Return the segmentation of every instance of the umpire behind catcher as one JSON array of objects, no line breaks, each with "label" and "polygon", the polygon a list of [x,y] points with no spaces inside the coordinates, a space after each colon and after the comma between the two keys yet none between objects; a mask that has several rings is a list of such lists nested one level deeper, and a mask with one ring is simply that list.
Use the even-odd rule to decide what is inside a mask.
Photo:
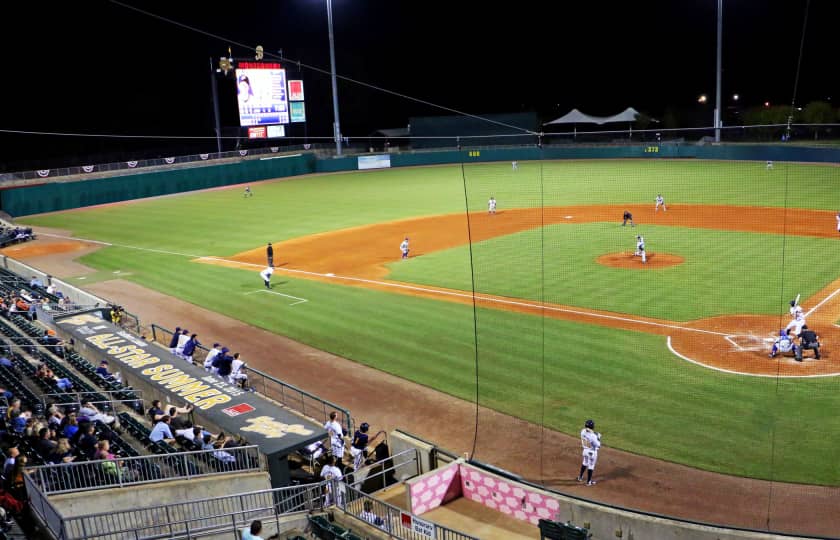
[{"label": "umpire behind catcher", "polygon": [[807,325],[803,325],[802,330],[799,335],[800,345],[796,359],[800,361],[802,360],[802,351],[806,349],[813,350],[815,359],[820,359],[821,357],[819,348],[820,348],[819,338],[814,331],[810,329]]}]

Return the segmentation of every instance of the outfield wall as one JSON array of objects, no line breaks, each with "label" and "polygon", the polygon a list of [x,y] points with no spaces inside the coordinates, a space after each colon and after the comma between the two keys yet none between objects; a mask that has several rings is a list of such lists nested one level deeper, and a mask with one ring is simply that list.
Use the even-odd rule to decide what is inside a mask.
[{"label": "outfield wall", "polygon": [[[236,184],[315,173],[327,173],[357,170],[357,156],[317,159],[312,153],[192,168],[152,172],[85,181],[47,183],[34,186],[23,186],[0,190],[0,209],[16,217],[232,185]],[[840,149],[796,147],[777,145],[725,145],[691,146],[671,144],[647,145],[641,145],[583,147],[579,146],[528,147],[391,154],[391,167],[400,167],[481,162],[527,160],[662,158],[693,158],[715,160],[791,161],[795,162],[840,163]]]}]

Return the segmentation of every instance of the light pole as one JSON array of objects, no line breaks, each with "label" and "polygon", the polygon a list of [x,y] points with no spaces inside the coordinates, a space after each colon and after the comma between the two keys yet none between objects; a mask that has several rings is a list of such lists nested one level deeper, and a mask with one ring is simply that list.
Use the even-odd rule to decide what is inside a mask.
[{"label": "light pole", "polygon": [[717,0],[717,59],[716,82],[716,102],[714,114],[715,142],[720,142],[721,112],[721,100],[722,56],[722,22],[723,0]]},{"label": "light pole", "polygon": [[334,127],[334,137],[336,145],[336,154],[341,157],[342,154],[341,130],[340,127],[338,102],[337,95],[337,87],[335,57],[332,8],[332,0],[326,0],[327,8],[331,65],[331,77],[334,118],[333,129]]}]

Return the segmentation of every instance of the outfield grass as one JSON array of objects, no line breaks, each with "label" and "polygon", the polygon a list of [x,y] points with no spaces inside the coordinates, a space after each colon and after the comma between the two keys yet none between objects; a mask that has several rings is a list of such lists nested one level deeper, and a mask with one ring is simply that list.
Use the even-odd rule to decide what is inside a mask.
[{"label": "outfield grass", "polygon": [[[833,411],[840,405],[839,378],[782,381],[727,375],[686,364],[666,351],[661,337],[491,310],[478,310],[479,403],[574,435],[582,418],[596,416],[610,446],[720,472],[798,482],[840,484],[840,472],[834,458],[840,423]],[[26,219],[27,223],[68,229],[82,237],[188,255],[229,255],[274,241],[353,226],[408,217],[464,211],[466,194],[469,208],[482,211],[489,193],[496,196],[502,208],[548,205],[652,202],[658,191],[670,202],[831,208],[840,189],[839,168],[777,164],[773,172],[756,163],[625,161],[609,162],[522,163],[514,175],[509,164],[466,165],[466,191],[459,167],[432,167],[325,176],[253,185],[256,196],[245,201],[240,190],[221,190]],[[84,257],[83,262],[103,272],[130,271],[129,280],[468,400],[475,400],[473,309],[462,305],[277,276],[282,292],[311,300],[292,308],[270,295],[242,296],[261,284],[255,272],[192,263],[189,257],[114,247]],[[546,300],[565,304],[575,297],[589,297],[593,307],[625,306],[619,309],[678,319],[719,312],[773,312],[772,301],[782,296],[779,236],[645,227],[651,251],[666,241],[675,247],[666,251],[687,257],[684,266],[647,273],[613,272],[590,263],[596,249],[631,250],[634,244],[599,224],[547,227],[545,258]],[[531,231],[474,245],[478,286],[508,295],[538,297],[542,260],[533,257],[539,243]],[[839,261],[819,239],[786,238],[800,252],[820,255],[785,261],[785,287],[797,282],[803,294],[821,287]],[[398,279],[464,284],[469,261],[458,249],[412,260],[393,270]],[[522,259],[517,266],[499,254],[507,252]],[[745,270],[762,272],[751,283]]]},{"label": "outfield grass", "polygon": [[[475,285],[478,292],[682,321],[725,314],[778,314],[788,306],[780,306],[780,288],[785,299],[800,293],[806,299],[838,277],[840,265],[840,252],[835,239],[826,239],[649,225],[630,230],[613,223],[588,223],[579,225],[565,224],[526,231],[390,264],[389,279],[467,290],[472,289],[471,272],[475,274]],[[649,253],[663,252],[684,257],[684,264],[653,271],[637,272],[601,265],[595,260],[601,254],[634,251],[636,232],[643,232]],[[802,257],[809,252],[820,253],[820,257]],[[781,253],[786,253],[783,266]]]}]

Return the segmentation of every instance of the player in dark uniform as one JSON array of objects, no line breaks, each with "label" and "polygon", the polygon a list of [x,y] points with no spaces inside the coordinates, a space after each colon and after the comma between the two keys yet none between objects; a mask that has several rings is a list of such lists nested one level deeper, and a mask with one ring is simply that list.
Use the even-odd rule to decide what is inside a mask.
[{"label": "player in dark uniform", "polygon": [[630,222],[632,228],[633,227],[635,226],[633,221],[632,214],[627,210],[626,209],[623,213],[623,221],[622,226],[625,226],[628,221]]}]

